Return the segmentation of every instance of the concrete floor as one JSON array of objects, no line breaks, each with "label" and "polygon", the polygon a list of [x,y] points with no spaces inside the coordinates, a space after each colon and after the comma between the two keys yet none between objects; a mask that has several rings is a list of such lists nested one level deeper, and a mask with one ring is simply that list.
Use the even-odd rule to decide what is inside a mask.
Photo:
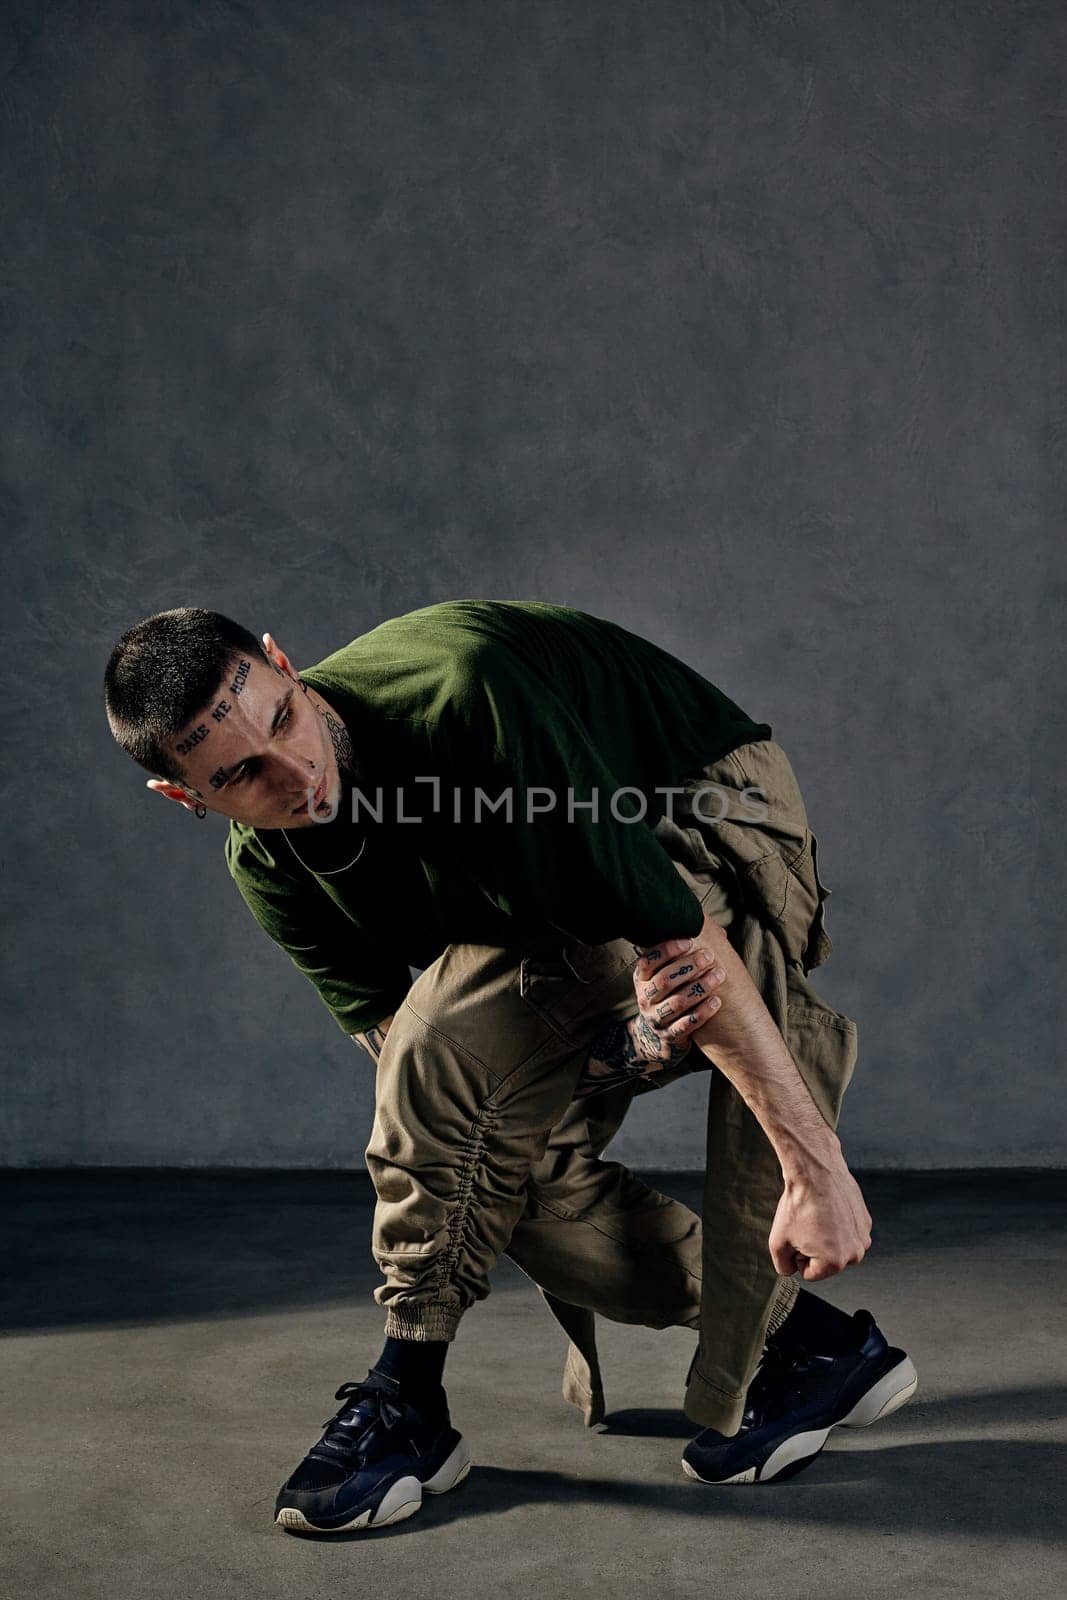
[{"label": "concrete floor", "polygon": [[[806,1472],[779,1485],[706,1488],[684,1477],[678,1456],[695,1429],[678,1407],[694,1334],[600,1323],[609,1421],[589,1431],[559,1393],[564,1338],[527,1278],[505,1259],[495,1272],[492,1294],[468,1313],[445,1369],[453,1420],[467,1438],[475,1464],[465,1483],[391,1529],[329,1538],[289,1536],[270,1521],[276,1490],[320,1432],[341,1382],[362,1377],[382,1346],[383,1314],[370,1298],[379,1277],[368,1252],[372,1193],[365,1174],[145,1172],[3,1173],[3,1549],[0,1591],[22,1599],[298,1597],[345,1594],[440,1600],[494,1595],[664,1597],[729,1594],[732,1600],[1051,1596],[1067,1593],[1063,1538],[1065,1176],[1051,1173],[857,1175],[876,1224],[876,1244],[863,1264],[817,1287],[839,1307],[870,1307],[887,1336],[912,1354],[921,1383],[914,1401],[870,1430],[836,1433]],[[651,1172],[649,1181],[699,1207],[697,1178]]]}]

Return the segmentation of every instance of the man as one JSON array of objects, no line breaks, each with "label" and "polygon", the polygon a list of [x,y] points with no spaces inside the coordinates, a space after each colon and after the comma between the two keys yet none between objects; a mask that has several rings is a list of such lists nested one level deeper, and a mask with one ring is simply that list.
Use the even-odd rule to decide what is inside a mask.
[{"label": "man", "polygon": [[[226,864],[252,915],[310,981],[339,1026],[376,1060],[376,1112],[366,1158],[377,1194],[372,1246],[385,1280],[374,1297],[386,1310],[385,1347],[365,1379],[337,1389],[343,1404],[277,1496],[275,1520],[287,1529],[337,1531],[396,1522],[466,1476],[470,1456],[448,1415],[443,1361],[465,1309],[488,1294],[491,1265],[506,1252],[531,1276],[571,1339],[563,1389],[591,1423],[604,1413],[593,1317],[700,1330],[685,1398],[686,1414],[706,1425],[682,1456],[687,1473],[705,1483],[772,1481],[802,1469],[837,1425],[864,1425],[900,1406],[916,1388],[915,1367],[862,1310],[849,1317],[794,1282],[828,1277],[864,1259],[872,1223],[833,1128],[855,1057],[855,1024],[826,1005],[805,976],[828,952],[813,839],[788,761],[770,731],[682,661],[610,621],[546,602],[443,601],[385,621],[299,674],[277,644],[212,611],[183,607],[143,619],[119,639],[104,674],[107,715],[114,737],[153,777],[147,787],[200,816],[227,816]],[[635,1095],[712,1064],[704,1219],[599,1156]],[[711,818],[705,804],[712,788],[728,808]]]}]

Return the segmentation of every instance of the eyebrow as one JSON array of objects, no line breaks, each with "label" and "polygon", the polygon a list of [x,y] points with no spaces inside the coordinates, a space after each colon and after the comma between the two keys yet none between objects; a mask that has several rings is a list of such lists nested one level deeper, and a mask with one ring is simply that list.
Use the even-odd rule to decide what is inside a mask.
[{"label": "eyebrow", "polygon": [[[270,725],[269,732],[272,736],[277,727],[279,720],[292,699],[296,686],[291,686],[289,690],[284,694],[277,704]],[[224,768],[224,777],[222,787],[229,783],[234,773],[250,759],[255,758],[245,758],[228,768]]]}]

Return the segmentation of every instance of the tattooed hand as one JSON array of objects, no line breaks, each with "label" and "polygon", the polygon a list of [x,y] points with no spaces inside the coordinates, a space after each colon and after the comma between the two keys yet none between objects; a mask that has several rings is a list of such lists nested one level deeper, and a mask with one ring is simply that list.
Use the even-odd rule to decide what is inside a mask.
[{"label": "tattooed hand", "polygon": [[632,976],[640,1008],[637,1017],[607,1024],[595,1038],[574,1096],[580,1098],[638,1074],[654,1072],[683,1058],[689,1050],[691,1035],[717,1011],[722,1000],[713,991],[726,979],[712,951],[702,946],[692,949],[693,940],[673,940],[642,953]]}]

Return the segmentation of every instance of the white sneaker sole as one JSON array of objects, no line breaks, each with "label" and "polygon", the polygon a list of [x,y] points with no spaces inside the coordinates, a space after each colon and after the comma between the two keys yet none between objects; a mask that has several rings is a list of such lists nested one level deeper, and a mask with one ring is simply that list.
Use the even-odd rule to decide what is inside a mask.
[{"label": "white sneaker sole", "polygon": [[298,1508],[281,1508],[274,1522],[288,1530],[322,1533],[339,1533],[384,1526],[398,1522],[412,1515],[421,1507],[423,1492],[438,1494],[455,1487],[468,1475],[472,1464],[465,1441],[461,1437],[452,1452],[433,1476],[424,1482],[413,1476],[400,1478],[389,1489],[377,1508],[369,1508],[345,1523],[332,1528],[321,1528],[309,1522]]},{"label": "white sneaker sole", "polygon": [[844,1417],[827,1427],[796,1434],[777,1447],[762,1465],[748,1468],[727,1478],[716,1480],[703,1478],[687,1460],[682,1460],[683,1469],[691,1479],[714,1486],[737,1483],[768,1482],[786,1468],[801,1460],[812,1458],[820,1452],[834,1427],[865,1427],[886,1416],[905,1404],[917,1389],[917,1372],[909,1357],[905,1357],[868,1391]]}]

